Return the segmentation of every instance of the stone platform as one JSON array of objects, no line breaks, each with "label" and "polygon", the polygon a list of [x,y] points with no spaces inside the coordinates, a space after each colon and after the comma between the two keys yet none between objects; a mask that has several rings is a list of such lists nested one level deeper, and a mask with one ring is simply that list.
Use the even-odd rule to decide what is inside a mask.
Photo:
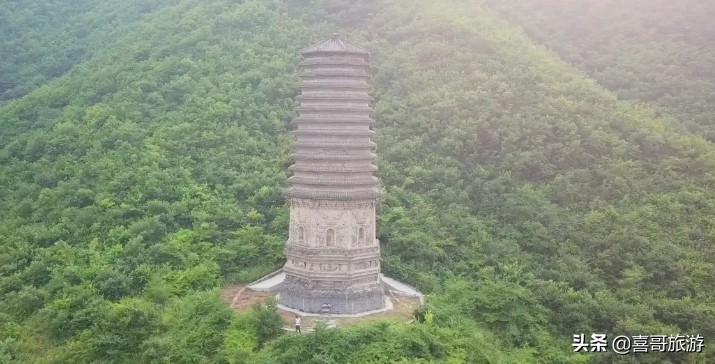
[{"label": "stone platform", "polygon": [[[349,313],[325,313],[305,312],[301,310],[278,304],[278,306],[281,310],[303,316],[322,317],[327,315],[338,318],[354,318],[367,316],[378,313],[386,312],[395,309],[395,300],[401,305],[400,297],[404,297],[403,301],[417,302],[417,306],[423,303],[424,297],[420,292],[413,287],[390,277],[380,274],[380,278],[382,290],[381,294],[384,298],[385,306],[378,309],[353,314]],[[236,294],[232,301],[232,306],[235,306],[241,294],[245,295],[251,295],[251,292],[264,293],[263,295],[275,296],[284,283],[285,279],[285,274],[282,270],[278,270],[260,279],[249,284]]]}]

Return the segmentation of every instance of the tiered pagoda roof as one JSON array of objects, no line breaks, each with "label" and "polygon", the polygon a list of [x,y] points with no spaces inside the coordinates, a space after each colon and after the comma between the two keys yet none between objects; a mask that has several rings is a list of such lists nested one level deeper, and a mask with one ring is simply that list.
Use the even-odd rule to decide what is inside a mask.
[{"label": "tiered pagoda roof", "polygon": [[301,94],[295,98],[300,104],[296,109],[299,115],[292,121],[297,127],[294,133],[296,140],[295,164],[289,168],[295,173],[289,180],[290,186],[286,195],[295,198],[330,200],[354,200],[375,199],[379,195],[377,180],[373,175],[377,168],[373,163],[375,156],[372,152],[376,145],[371,141],[374,133],[370,128],[373,123],[371,116],[369,89],[370,68],[368,62],[369,52],[335,37],[306,48],[301,52],[304,58],[301,64]]}]

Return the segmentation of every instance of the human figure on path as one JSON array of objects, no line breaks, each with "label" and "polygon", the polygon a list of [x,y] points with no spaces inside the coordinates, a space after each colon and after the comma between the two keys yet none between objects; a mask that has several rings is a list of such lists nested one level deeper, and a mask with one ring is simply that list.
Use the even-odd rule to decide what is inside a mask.
[{"label": "human figure on path", "polygon": [[295,328],[296,332],[301,333],[301,319],[297,314],[295,317]]}]

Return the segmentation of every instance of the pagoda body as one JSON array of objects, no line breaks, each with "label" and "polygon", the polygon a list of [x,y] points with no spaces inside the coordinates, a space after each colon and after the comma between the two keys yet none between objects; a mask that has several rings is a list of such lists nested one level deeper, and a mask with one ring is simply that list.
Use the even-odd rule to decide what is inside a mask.
[{"label": "pagoda body", "polygon": [[385,299],[380,278],[380,249],[376,234],[375,213],[379,195],[378,181],[375,176],[373,132],[371,128],[369,85],[369,73],[368,52],[335,37],[302,50],[304,58],[301,64],[301,94],[295,99],[299,102],[298,115],[294,120],[296,141],[295,164],[289,168],[294,174],[289,179],[290,227],[285,249],[287,261],[284,267],[285,279],[280,288],[279,304],[308,313],[356,314],[385,307]]}]

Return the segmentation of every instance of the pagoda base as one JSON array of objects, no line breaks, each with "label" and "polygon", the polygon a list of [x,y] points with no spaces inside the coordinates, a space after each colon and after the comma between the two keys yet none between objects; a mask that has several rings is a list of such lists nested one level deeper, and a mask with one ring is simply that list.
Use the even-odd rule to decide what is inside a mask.
[{"label": "pagoda base", "polygon": [[[309,289],[303,286],[284,282],[279,291],[278,301],[281,305],[307,313],[323,314],[327,313],[332,314],[356,314],[380,309],[386,306],[385,295],[381,284],[376,284],[368,286],[353,287],[345,289],[333,289],[329,290],[313,289]],[[328,304],[330,308],[328,312],[324,312],[325,304]]]}]

